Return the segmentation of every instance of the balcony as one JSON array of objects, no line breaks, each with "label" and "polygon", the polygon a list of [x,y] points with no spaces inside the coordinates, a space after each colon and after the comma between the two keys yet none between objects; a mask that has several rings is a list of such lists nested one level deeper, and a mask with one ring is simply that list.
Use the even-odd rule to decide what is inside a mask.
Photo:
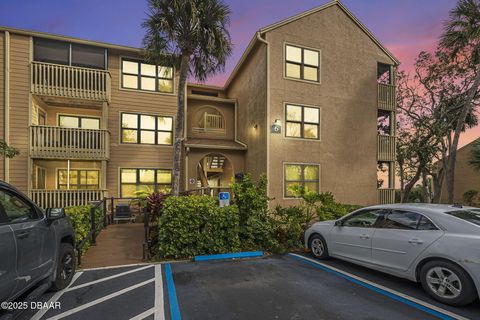
[{"label": "balcony", "polygon": [[95,160],[109,160],[109,131],[100,129],[87,129],[69,128],[49,126],[30,126],[30,155],[32,158],[55,159],[72,159]]},{"label": "balcony", "polygon": [[394,136],[386,135],[378,135],[377,138],[377,160],[380,161],[395,161],[396,159],[396,139]]},{"label": "balcony", "polygon": [[377,198],[378,204],[391,204],[395,203],[395,189],[377,189]]},{"label": "balcony", "polygon": [[195,132],[205,133],[209,133],[224,134],[225,132],[225,123],[223,117],[224,116],[214,114],[204,113],[202,121],[203,126],[199,127],[195,127],[191,129]]},{"label": "balcony", "polygon": [[43,190],[37,189],[30,191],[30,196],[33,201],[42,208],[56,208],[73,206],[86,205],[93,201],[97,201],[103,199],[105,195],[105,190]]},{"label": "balcony", "polygon": [[100,101],[105,101],[110,102],[111,88],[111,77],[108,71],[104,70],[93,69],[54,64],[39,62],[31,62],[31,92],[34,94],[49,96]]},{"label": "balcony", "polygon": [[394,85],[378,83],[378,108],[380,109],[392,111],[396,111],[396,92],[395,87]]}]

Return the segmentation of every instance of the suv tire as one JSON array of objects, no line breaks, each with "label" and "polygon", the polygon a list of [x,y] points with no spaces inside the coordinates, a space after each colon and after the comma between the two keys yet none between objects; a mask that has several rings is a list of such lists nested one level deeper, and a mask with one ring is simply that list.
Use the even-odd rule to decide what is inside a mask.
[{"label": "suv tire", "polygon": [[58,291],[63,289],[67,287],[70,283],[75,273],[75,256],[74,249],[72,245],[68,243],[61,243],[58,258],[57,265],[55,270],[56,274],[55,280],[52,284],[50,289],[53,291]]}]

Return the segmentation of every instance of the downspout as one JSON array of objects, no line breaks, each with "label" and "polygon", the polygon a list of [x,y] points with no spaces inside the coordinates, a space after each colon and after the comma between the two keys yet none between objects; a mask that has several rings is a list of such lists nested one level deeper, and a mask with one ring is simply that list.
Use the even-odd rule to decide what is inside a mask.
[{"label": "downspout", "polygon": [[[270,165],[269,161],[270,157],[270,134],[268,129],[270,123],[270,53],[270,49],[269,42],[262,38],[261,33],[257,31],[257,39],[266,45],[266,124],[265,128],[266,138],[266,175],[268,183],[268,190],[270,189]],[[267,192],[268,195],[271,192]]]},{"label": "downspout", "polygon": [[[4,64],[5,62],[4,69],[5,67],[4,91],[5,95],[4,100],[4,140],[8,145],[10,144],[9,133],[10,129],[9,125],[10,101],[9,97],[10,93],[10,33],[7,31],[5,31],[5,55]],[[4,157],[4,180],[8,183],[10,179],[9,171],[10,167],[9,158]]]},{"label": "downspout", "polygon": [[234,141],[238,143],[246,148],[247,148],[247,144],[246,144],[239,140],[237,135],[238,125],[238,102],[239,101],[235,100],[235,106],[234,104],[235,112],[234,132],[234,137],[235,135]]}]

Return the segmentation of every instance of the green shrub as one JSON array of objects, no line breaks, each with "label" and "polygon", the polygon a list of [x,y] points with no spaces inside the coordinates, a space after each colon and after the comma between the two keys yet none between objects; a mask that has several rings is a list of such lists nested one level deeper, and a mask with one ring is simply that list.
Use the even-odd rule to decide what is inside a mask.
[{"label": "green shrub", "polygon": [[477,198],[478,200],[478,196],[479,192],[476,190],[472,190],[474,189],[466,191],[463,195],[463,201],[465,205],[471,206],[475,205]]},{"label": "green shrub", "polygon": [[[66,215],[70,217],[75,234],[75,240],[77,244],[88,236],[91,228],[91,223],[90,218],[92,205],[86,205],[84,206],[74,206],[65,208]],[[103,216],[101,210],[97,209],[95,212],[95,219],[97,230],[99,230],[103,221]],[[85,242],[85,244],[81,249],[83,253],[87,250],[90,245],[90,239]]]},{"label": "green shrub", "polygon": [[303,234],[310,224],[310,222],[303,208],[296,206],[285,207],[277,206],[273,212],[273,217],[275,220],[275,236],[278,243],[277,252],[283,252],[303,247]]},{"label": "green shrub", "polygon": [[240,250],[238,208],[234,206],[219,208],[214,198],[205,196],[189,196],[187,197],[168,197],[163,204],[163,211],[159,219],[158,232],[158,248],[157,255],[161,258],[169,258],[190,257],[195,255],[234,252]]}]

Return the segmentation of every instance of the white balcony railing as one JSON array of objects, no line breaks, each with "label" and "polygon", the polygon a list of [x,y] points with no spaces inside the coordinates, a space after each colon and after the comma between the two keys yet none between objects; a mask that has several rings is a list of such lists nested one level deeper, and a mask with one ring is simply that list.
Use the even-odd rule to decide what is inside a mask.
[{"label": "white balcony railing", "polygon": [[30,196],[33,201],[42,208],[59,208],[73,206],[86,205],[93,201],[97,201],[103,199],[105,195],[105,191],[101,190],[45,190],[38,189],[30,191]]},{"label": "white balcony railing", "polygon": [[225,125],[223,116],[219,115],[204,113],[203,120],[203,127],[195,127],[192,129],[196,132],[215,133],[225,133]]},{"label": "white balcony railing", "polygon": [[49,126],[30,126],[30,156],[34,158],[80,159],[93,160],[104,160],[109,159],[109,131],[100,129],[87,129],[69,128]]},{"label": "white balcony railing", "polygon": [[39,62],[31,62],[31,92],[35,94],[51,96],[73,98],[103,101],[110,101],[111,91],[111,77],[109,72],[105,70],[101,70]]}]

